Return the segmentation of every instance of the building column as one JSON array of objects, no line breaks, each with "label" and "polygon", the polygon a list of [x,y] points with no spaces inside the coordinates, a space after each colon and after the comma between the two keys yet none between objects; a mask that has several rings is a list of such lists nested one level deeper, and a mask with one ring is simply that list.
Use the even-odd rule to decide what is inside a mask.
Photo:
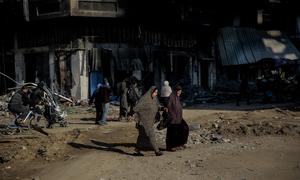
[{"label": "building column", "polygon": [[191,56],[189,56],[189,74],[191,85],[193,85],[193,57]]},{"label": "building column", "polygon": [[298,37],[300,37],[300,16],[297,16],[296,21],[296,32]]},{"label": "building column", "polygon": [[201,60],[199,60],[198,62],[197,60],[198,68],[198,84],[200,88],[202,84],[201,81]]},{"label": "building column", "polygon": [[56,80],[55,65],[55,53],[53,49],[49,50],[49,66],[50,82],[50,83],[51,88],[53,85],[53,81]]},{"label": "building column", "polygon": [[25,81],[25,67],[24,56],[23,52],[18,49],[18,37],[16,32],[14,35],[14,49],[15,55],[14,53],[15,69],[15,79],[17,82],[24,83]]},{"label": "building column", "polygon": [[198,86],[198,78],[199,78],[197,73],[198,71],[197,67],[198,69],[198,62],[196,58],[196,56],[193,60],[192,71],[192,76],[193,74],[192,78],[193,76],[192,81],[192,85],[194,86]]},{"label": "building column", "polygon": [[81,91],[80,98],[83,99],[88,99],[88,97],[89,91],[88,93],[89,87],[89,74],[87,64],[88,64],[87,59],[86,51],[79,51],[79,57],[81,57],[80,70],[80,85]]},{"label": "building column", "polygon": [[163,87],[161,86],[165,83],[163,82],[167,80],[168,81],[170,81],[166,79],[166,72],[163,70],[166,70],[161,68],[161,77],[160,86],[158,87]]},{"label": "building column", "polygon": [[24,83],[25,81],[25,73],[26,75],[25,68],[24,55],[21,51],[17,50],[16,49],[14,57],[15,61],[15,79],[17,82]]},{"label": "building column", "polygon": [[74,84],[71,90],[72,97],[73,96],[79,99],[88,99],[88,83],[89,83],[88,79],[87,64],[87,60],[86,56],[85,51],[80,50],[71,56],[71,69],[73,81]]},{"label": "building column", "polygon": [[214,90],[215,89],[216,81],[216,66],[215,62],[211,62],[210,64],[209,62],[209,72],[208,70],[209,74],[208,72],[209,80],[209,86],[210,90]]},{"label": "building column", "polygon": [[154,83],[156,87],[160,87],[161,81],[161,75],[160,77],[161,68],[159,64],[159,60],[157,59],[153,59],[153,67],[154,79]]},{"label": "building column", "polygon": [[86,50],[83,50],[85,46],[83,44],[84,42],[80,39],[78,39],[79,48],[82,49],[77,51],[71,55],[71,69],[73,85],[71,91],[71,95],[77,98],[78,99],[88,99],[89,79],[89,75],[87,69],[88,69],[87,64],[87,59]]}]

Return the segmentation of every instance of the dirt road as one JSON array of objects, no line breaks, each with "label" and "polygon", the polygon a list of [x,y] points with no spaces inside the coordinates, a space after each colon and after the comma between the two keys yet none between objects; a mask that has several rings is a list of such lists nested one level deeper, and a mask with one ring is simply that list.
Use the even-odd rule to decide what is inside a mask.
[{"label": "dirt road", "polygon": [[[136,157],[116,152],[102,150],[96,144],[94,149],[81,153],[70,160],[49,165],[40,172],[34,173],[33,177],[38,177],[43,180],[62,179],[60,180],[73,179],[171,179],[231,179],[299,179],[300,173],[299,140],[293,140],[285,138],[269,137],[262,137],[264,138],[244,139],[231,144],[197,145],[188,150],[172,153],[166,153],[161,157],[156,157],[151,153],[145,157]],[[128,148],[127,152],[132,152]]]},{"label": "dirt road", "polygon": [[[56,133],[56,138],[52,137],[52,142],[48,148],[45,156],[36,156],[25,161],[16,161],[3,164],[1,174],[2,179],[33,179],[48,180],[89,179],[93,180],[138,179],[214,179],[300,179],[300,132],[299,128],[300,118],[300,113],[295,106],[274,106],[257,108],[255,105],[238,107],[222,105],[218,106],[200,106],[184,109],[184,116],[190,125],[199,125],[200,129],[193,129],[190,133],[189,148],[175,152],[164,152],[164,156],[156,157],[152,151],[147,151],[143,157],[133,156],[137,133],[133,122],[124,123],[118,122],[110,122],[108,126],[96,127],[92,129],[75,132],[61,137]],[[207,134],[218,133],[222,141],[213,141]],[[160,139],[160,147],[164,149],[164,142]],[[192,140],[199,134],[200,141]],[[59,149],[56,153],[54,146]],[[92,116],[92,113],[84,117]]]}]

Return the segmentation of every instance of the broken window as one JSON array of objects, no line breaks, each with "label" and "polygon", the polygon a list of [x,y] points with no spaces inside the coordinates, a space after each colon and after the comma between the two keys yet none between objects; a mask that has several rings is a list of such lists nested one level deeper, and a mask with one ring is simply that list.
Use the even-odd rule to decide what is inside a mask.
[{"label": "broken window", "polygon": [[49,57],[48,53],[29,53],[24,55],[25,67],[25,81],[28,82],[33,82],[37,83],[41,81],[44,81],[49,87],[50,83],[49,63]]},{"label": "broken window", "polygon": [[101,11],[117,11],[117,1],[115,0],[79,0],[78,2],[78,6],[80,10],[84,10]]},{"label": "broken window", "polygon": [[31,16],[38,16],[47,14],[51,13],[58,12],[61,10],[61,0],[45,0],[41,1],[35,0],[29,0],[29,11]]}]

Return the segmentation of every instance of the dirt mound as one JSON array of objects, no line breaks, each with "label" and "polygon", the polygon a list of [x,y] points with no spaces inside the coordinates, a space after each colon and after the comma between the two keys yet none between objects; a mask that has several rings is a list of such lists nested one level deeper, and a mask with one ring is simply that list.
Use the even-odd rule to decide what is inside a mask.
[{"label": "dirt mound", "polygon": [[0,164],[4,164],[9,162],[13,163],[16,161],[30,161],[34,159],[42,159],[48,161],[59,159],[68,155],[69,146],[68,148],[67,143],[78,139],[81,134],[79,130],[76,129],[72,131],[59,134],[51,134],[47,136],[37,133],[32,133],[31,135],[27,135],[11,136],[6,138],[2,138],[0,141],[1,146],[0,149]]},{"label": "dirt mound", "polygon": [[243,124],[238,122],[230,123],[223,123],[225,122],[219,123],[216,127],[214,123],[210,129],[210,131],[222,135],[253,135],[257,136],[268,135],[300,135],[300,126],[292,124],[285,123],[283,124],[273,123],[264,121],[260,123],[251,123]]}]

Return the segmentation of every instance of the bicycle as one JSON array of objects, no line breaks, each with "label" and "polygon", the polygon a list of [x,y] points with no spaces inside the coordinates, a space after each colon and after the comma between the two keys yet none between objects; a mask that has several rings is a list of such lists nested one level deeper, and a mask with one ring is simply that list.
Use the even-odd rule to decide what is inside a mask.
[{"label": "bicycle", "polygon": [[27,114],[25,118],[22,118],[22,113],[16,114],[14,114],[15,116],[12,123],[8,125],[4,125],[0,126],[0,134],[5,135],[13,135],[22,133],[26,131],[30,131],[32,128],[33,127],[39,127],[38,122],[39,124],[42,115],[39,114],[34,112],[33,110],[30,110]]}]

